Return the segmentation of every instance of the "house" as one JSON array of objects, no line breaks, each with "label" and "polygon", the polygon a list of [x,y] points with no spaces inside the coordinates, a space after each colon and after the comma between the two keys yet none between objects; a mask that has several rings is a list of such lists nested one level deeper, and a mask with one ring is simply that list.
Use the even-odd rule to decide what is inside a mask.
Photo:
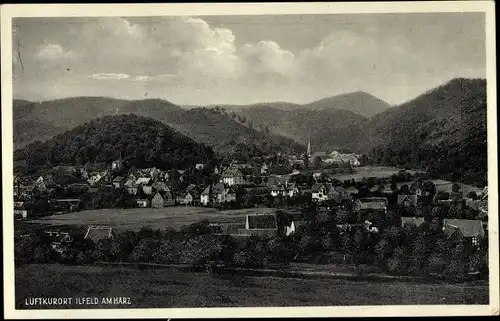
[{"label": "house", "polygon": [[34,189],[35,192],[44,193],[48,191],[47,187],[45,183],[45,182],[41,181],[43,182],[37,183],[35,184]]},{"label": "house", "polygon": [[298,195],[299,194],[299,190],[296,184],[291,182],[289,185],[287,180],[283,186],[282,184],[276,185],[272,185],[270,189],[270,194],[274,197],[278,196],[279,195],[286,197],[293,197]]},{"label": "house", "polygon": [[245,185],[246,183],[242,172],[237,168],[228,168],[223,172],[222,177],[222,181],[223,183],[229,185],[227,186],[240,185]]},{"label": "house", "polygon": [[87,182],[88,182],[90,186],[95,186],[99,181],[102,177],[99,172],[98,174],[97,172],[97,174],[93,175],[89,178],[88,178]]},{"label": "house", "polygon": [[121,157],[121,154],[118,160],[116,160],[112,161],[111,169],[114,170],[119,170],[123,169],[124,165]]},{"label": "house", "polygon": [[299,189],[295,183],[288,183],[290,184],[286,184],[285,188],[286,192],[286,196],[291,197],[291,198],[299,195],[300,194],[300,190]]},{"label": "house", "polygon": [[423,217],[401,217],[401,224],[404,229],[405,226],[412,225],[418,227],[422,225],[425,221]]},{"label": "house", "polygon": [[223,198],[224,190],[225,188],[223,184],[221,183],[216,183],[218,184],[213,185],[211,193],[213,195],[212,198],[216,203],[221,203],[224,201]]},{"label": "house", "polygon": [[17,218],[27,218],[28,216],[28,212],[24,203],[25,202],[14,202],[14,217]]},{"label": "house", "polygon": [[236,200],[236,192],[230,187],[226,187],[219,183],[219,184],[214,185],[213,192],[215,197],[214,198],[216,203],[220,203],[235,202]]},{"label": "house", "polygon": [[137,207],[142,208],[147,208],[149,204],[149,200],[145,199],[137,199],[136,201]]},{"label": "house", "polygon": [[312,187],[311,191],[312,195],[312,199],[314,202],[318,202],[325,201],[329,199],[328,195],[332,187],[331,184],[315,183]]},{"label": "house", "polygon": [[211,199],[211,186],[207,186],[202,192],[200,196],[200,201],[203,206],[207,206],[210,203]]},{"label": "house", "polygon": [[273,185],[272,187],[271,185],[270,194],[274,197],[275,197],[279,195],[285,196],[286,193],[285,189],[282,185],[276,186],[278,185]]},{"label": "house", "polygon": [[195,167],[196,170],[200,170],[204,169],[205,165],[206,164],[200,163],[198,164],[196,164]]},{"label": "house", "polygon": [[483,201],[487,201],[488,199],[488,186],[484,187],[484,188],[481,193],[481,200]]},{"label": "house", "polygon": [[98,226],[92,227],[94,226],[89,226],[84,238],[85,239],[89,239],[96,243],[100,240],[105,239],[111,238],[115,237],[115,234],[112,228],[108,227],[102,227]]},{"label": "house", "polygon": [[183,204],[187,205],[189,204],[193,204],[194,198],[191,192],[187,192],[184,197],[183,200]]},{"label": "house", "polygon": [[269,168],[265,162],[261,167],[260,171],[262,175],[266,175],[268,172]]},{"label": "house", "polygon": [[159,192],[156,192],[152,198],[151,199],[150,203],[152,208],[160,208],[164,206],[164,200],[162,196]]},{"label": "house", "polygon": [[484,236],[485,234],[482,221],[478,220],[449,219],[444,219],[443,224],[443,231],[447,238],[456,241],[465,241],[475,246],[479,245],[478,244],[479,238]]},{"label": "house", "polygon": [[398,195],[397,194],[398,198],[397,204],[401,206],[408,207],[417,207],[417,195]]},{"label": "house", "polygon": [[277,219],[275,214],[251,214],[246,216],[245,229],[239,231],[240,234],[253,235],[257,235],[272,236],[276,234],[278,229]]},{"label": "house", "polygon": [[142,191],[147,195],[151,195],[153,191],[152,186],[150,185],[142,185]]},{"label": "house", "polygon": [[73,212],[78,210],[81,204],[81,200],[79,199],[56,199],[58,200],[51,201],[51,206],[56,212],[57,213],[64,213]]},{"label": "house", "polygon": [[321,177],[322,173],[320,172],[314,172],[312,176],[315,181],[316,181]]},{"label": "house", "polygon": [[127,189],[128,193],[132,195],[136,195],[138,190],[135,177],[129,177],[129,178],[124,184],[124,188]]},{"label": "house", "polygon": [[163,201],[163,206],[165,207],[170,206],[174,206],[175,204],[175,199],[172,192],[170,191],[166,191],[162,193]]},{"label": "house", "polygon": [[118,176],[113,179],[112,183],[115,188],[124,188],[125,178],[121,176]]},{"label": "house", "polygon": [[151,178],[149,177],[140,177],[135,181],[137,182],[135,182],[137,186],[149,185],[151,182]]},{"label": "house", "polygon": [[153,191],[161,192],[165,192],[170,191],[170,189],[167,185],[166,183],[162,182],[157,182],[153,184],[152,183],[152,187]]},{"label": "house", "polygon": [[422,196],[424,188],[423,187],[423,181],[421,180],[417,180],[410,185],[409,189],[411,193],[416,195],[418,196]]},{"label": "house", "polygon": [[353,204],[353,210],[355,211],[366,210],[379,210],[386,211],[387,209],[388,202],[387,198],[383,197],[364,197],[356,200]]},{"label": "house", "polygon": [[338,203],[340,203],[343,201],[347,201],[351,200],[351,196],[346,189],[341,186],[335,186],[328,191],[328,199],[333,200]]}]

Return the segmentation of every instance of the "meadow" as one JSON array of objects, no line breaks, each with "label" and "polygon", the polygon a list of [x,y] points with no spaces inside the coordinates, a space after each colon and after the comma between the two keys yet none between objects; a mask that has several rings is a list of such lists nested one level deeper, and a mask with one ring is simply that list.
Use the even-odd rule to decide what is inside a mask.
[{"label": "meadow", "polygon": [[[359,181],[365,178],[371,177],[384,178],[390,178],[393,174],[397,174],[401,169],[393,167],[379,166],[364,166],[355,168],[355,173],[351,174],[341,174],[333,175],[334,178],[341,181],[354,179],[355,181]],[[405,171],[411,174],[415,174],[415,171],[409,170]]]},{"label": "meadow", "polygon": [[[350,174],[344,174],[332,175],[337,179],[341,181],[354,179],[355,181],[359,181],[365,178],[371,177],[384,178],[390,178],[393,174],[397,174],[401,169],[393,167],[375,166],[364,166],[355,168],[356,173]],[[430,179],[436,186],[436,190],[439,191],[450,192],[452,189],[453,182],[448,181],[439,179]],[[464,184],[460,184],[465,195],[471,191],[478,193],[483,189],[470,185]],[[402,185],[406,185],[410,186],[412,182],[407,182],[403,183],[397,183],[399,189]],[[409,170],[405,171],[413,175],[417,172],[415,171]],[[388,186],[385,187],[388,189]]]},{"label": "meadow", "polygon": [[130,230],[138,230],[143,227],[150,227],[154,229],[163,229],[167,228],[178,229],[183,226],[198,222],[207,219],[211,222],[216,223],[232,223],[245,224],[246,214],[274,213],[275,210],[270,208],[258,208],[227,210],[219,210],[212,208],[185,206],[172,206],[174,207],[154,208],[112,209],[104,209],[75,212],[57,215],[53,215],[29,221],[31,223],[41,224],[47,226],[72,226],[105,225],[114,228],[119,231]]},{"label": "meadow", "polygon": [[24,304],[26,297],[131,297],[131,305],[83,305],[43,307],[44,308],[171,308],[194,307],[262,307],[313,306],[373,305],[455,304],[488,304],[488,286],[484,284],[425,284],[397,281],[384,282],[380,281],[351,281],[340,279],[313,279],[273,277],[269,276],[217,275],[181,271],[175,268],[153,269],[139,269],[130,267],[96,266],[68,266],[54,264],[30,265],[16,269],[15,278],[16,290],[15,297],[17,309],[35,308]]}]

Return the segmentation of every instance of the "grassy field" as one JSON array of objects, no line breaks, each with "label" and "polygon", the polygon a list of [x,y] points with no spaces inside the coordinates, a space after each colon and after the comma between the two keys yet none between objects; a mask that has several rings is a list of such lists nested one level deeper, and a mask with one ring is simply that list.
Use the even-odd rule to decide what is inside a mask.
[{"label": "grassy field", "polygon": [[[444,191],[449,192],[453,189],[452,188],[453,183],[449,181],[437,179],[433,179],[435,180],[431,180],[436,186],[436,190],[439,191]],[[482,191],[482,189],[480,188],[465,184],[460,184],[464,194],[465,195],[471,191],[478,193]]]},{"label": "grassy field", "polygon": [[[401,169],[393,167],[375,166],[365,166],[361,167],[356,167],[355,169],[356,173],[352,174],[344,174],[332,175],[337,179],[342,181],[349,180],[353,179],[357,181],[362,180],[364,177],[369,178],[367,177],[387,178],[393,175],[398,173]],[[415,171],[407,170],[407,172],[411,174],[415,174]]]},{"label": "grassy field", "polygon": [[247,214],[260,213],[274,213],[274,209],[266,208],[257,208],[234,210],[225,210],[221,211],[212,208],[175,206],[176,207],[152,208],[120,209],[107,209],[83,211],[45,217],[29,222],[47,225],[59,226],[92,225],[106,225],[114,228],[118,230],[139,230],[141,227],[148,226],[154,229],[162,229],[169,228],[178,229],[183,226],[207,219],[211,222],[218,223],[238,223],[245,224],[245,219]]},{"label": "grassy field", "polygon": [[[393,174],[397,174],[400,170],[399,168],[378,166],[367,166],[363,167],[359,167],[355,168],[356,173],[352,174],[342,174],[334,175],[335,178],[342,181],[347,180],[353,179],[357,181],[361,180],[365,177],[390,178]],[[432,181],[436,186],[437,191],[444,191],[451,192],[453,182],[438,179],[434,179],[430,181]],[[479,192],[483,189],[473,186],[464,184],[462,188],[465,194],[471,191]],[[397,183],[398,187],[401,187],[401,185],[410,185],[411,181],[407,183]],[[415,171],[411,170],[407,170],[405,171],[411,174],[415,174]]]},{"label": "grassy field", "polygon": [[316,306],[369,305],[442,304],[488,304],[488,285],[444,284],[419,284],[402,282],[350,281],[335,279],[310,279],[227,275],[223,276],[184,272],[172,268],[159,270],[142,270],[126,267],[98,267],[47,265],[31,265],[16,269],[16,309],[27,309],[35,307],[25,305],[25,298],[42,297],[131,297],[131,305],[85,305],[55,306],[51,308],[164,308],[201,307]]}]

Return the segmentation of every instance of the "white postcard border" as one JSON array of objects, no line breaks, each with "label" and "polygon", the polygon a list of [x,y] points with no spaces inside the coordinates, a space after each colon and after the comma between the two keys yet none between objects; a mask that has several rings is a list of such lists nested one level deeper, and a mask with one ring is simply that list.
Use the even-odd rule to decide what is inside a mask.
[{"label": "white postcard border", "polygon": [[[2,105],[2,140],[3,204],[4,312],[4,317],[12,319],[65,318],[166,318],[266,317],[343,316],[430,316],[499,315],[499,272],[497,156],[495,29],[494,1],[429,1],[429,2],[304,3],[174,4],[134,4],[50,5],[46,4],[2,5],[1,10],[1,23]],[[489,216],[489,235],[490,305],[422,305],[378,306],[322,307],[230,308],[145,309],[129,309],[15,310],[14,285],[13,202],[13,174],[12,107],[12,17],[78,17],[101,16],[151,16],[174,15],[198,16],[221,15],[308,14],[363,13],[402,13],[406,12],[486,12],[487,83],[488,151],[489,213],[494,214]]]}]

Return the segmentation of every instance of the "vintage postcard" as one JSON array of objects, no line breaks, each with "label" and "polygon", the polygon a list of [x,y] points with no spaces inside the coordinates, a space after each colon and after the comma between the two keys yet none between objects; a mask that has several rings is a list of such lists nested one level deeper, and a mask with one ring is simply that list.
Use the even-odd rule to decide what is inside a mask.
[{"label": "vintage postcard", "polygon": [[360,3],[49,5],[6,5],[1,7],[3,227],[5,318],[129,318],[367,316],[499,315],[499,300],[495,18],[493,1]]}]

